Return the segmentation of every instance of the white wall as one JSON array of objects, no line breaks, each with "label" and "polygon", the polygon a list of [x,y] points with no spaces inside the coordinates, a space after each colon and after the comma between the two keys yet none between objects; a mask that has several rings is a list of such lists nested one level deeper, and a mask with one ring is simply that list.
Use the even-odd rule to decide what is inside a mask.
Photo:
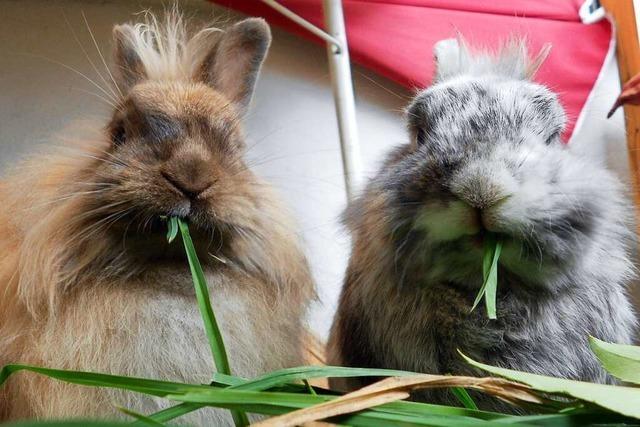
[{"label": "white wall", "polygon": [[[251,162],[260,173],[278,187],[298,219],[299,227],[320,291],[321,302],[315,307],[310,319],[316,331],[324,337],[330,325],[348,255],[348,240],[336,220],[345,203],[335,116],[324,49],[275,29],[274,42],[256,93],[252,110],[247,119],[247,130]],[[95,62],[99,61],[82,19],[84,12],[102,50],[108,54],[112,24],[132,19],[131,14],[149,7],[161,9],[161,1],[142,1],[108,0],[98,1],[62,0],[0,0],[0,155],[0,172],[17,158],[30,154],[38,144],[46,144],[52,134],[58,132],[74,120],[107,114],[109,108],[98,98],[87,93],[100,92],[81,76],[62,65],[73,68],[101,83],[73,36],[72,27]],[[368,173],[374,172],[376,163],[391,146],[405,140],[401,110],[411,96],[409,92],[356,66],[354,70],[359,128],[365,167]],[[600,119],[587,119],[580,148],[594,156],[608,159],[623,176],[627,173],[621,112],[607,123],[601,117],[613,101],[618,90],[614,65],[594,98],[593,108]],[[184,1],[180,4],[188,14],[207,20],[213,17],[223,23],[237,19],[236,15],[201,1]]]}]

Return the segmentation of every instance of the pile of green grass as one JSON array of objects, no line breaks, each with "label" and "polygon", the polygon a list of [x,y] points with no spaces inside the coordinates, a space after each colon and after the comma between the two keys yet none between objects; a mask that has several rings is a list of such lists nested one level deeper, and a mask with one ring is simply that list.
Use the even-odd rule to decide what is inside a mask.
[{"label": "pile of green grass", "polygon": [[[308,380],[331,377],[398,377],[398,381],[415,378],[422,379],[428,376],[403,371],[323,366],[306,366],[275,371],[251,380],[233,376],[210,300],[205,278],[190,236],[188,225],[180,219],[170,218],[168,236],[169,243],[181,234],[212,354],[212,380],[209,385],[189,384],[159,380],[128,377],[97,373],[62,370],[17,364],[5,366],[0,372],[0,386],[13,374],[20,371],[29,371],[65,382],[87,386],[117,388],[165,398],[177,404],[154,414],[137,414],[125,408],[120,409],[133,418],[136,425],[159,426],[206,406],[230,409],[237,426],[249,425],[246,412],[274,416],[314,407],[320,408],[343,399],[338,393],[309,385]],[[466,377],[436,377],[448,383],[463,407],[436,405],[402,400],[332,413],[330,421],[342,425],[367,427],[386,426],[462,426],[578,426],[597,425],[601,426],[640,425],[640,388],[595,384],[542,376],[484,365],[461,355],[472,366],[512,381],[487,379],[492,387],[482,388]],[[634,384],[640,384],[640,347],[608,344],[591,337],[591,347],[605,369],[618,378]],[[524,405],[540,415],[518,416],[478,410],[472,399],[463,387],[467,387],[499,395],[515,404]],[[495,298],[497,279],[497,263],[501,247],[497,240],[487,243],[484,260],[484,284],[475,305],[484,295],[489,317],[495,316]],[[29,422],[16,424],[22,426],[115,426],[123,423],[82,421],[60,422]]]}]

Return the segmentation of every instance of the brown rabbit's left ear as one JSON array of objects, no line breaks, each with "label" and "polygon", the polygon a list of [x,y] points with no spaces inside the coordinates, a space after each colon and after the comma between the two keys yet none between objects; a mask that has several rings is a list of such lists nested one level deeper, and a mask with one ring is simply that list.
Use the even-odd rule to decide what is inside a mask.
[{"label": "brown rabbit's left ear", "polygon": [[245,112],[251,99],[257,78],[271,41],[271,34],[268,24],[261,18],[249,18],[235,24],[226,30],[217,43],[206,56],[199,70],[200,79],[222,93],[229,99],[239,106],[241,111]]},{"label": "brown rabbit's left ear", "polygon": [[146,70],[137,50],[134,42],[136,34],[134,28],[127,24],[122,25],[116,25],[113,29],[113,38],[115,46],[114,51],[117,81],[118,87],[126,93],[136,84],[147,78]]}]

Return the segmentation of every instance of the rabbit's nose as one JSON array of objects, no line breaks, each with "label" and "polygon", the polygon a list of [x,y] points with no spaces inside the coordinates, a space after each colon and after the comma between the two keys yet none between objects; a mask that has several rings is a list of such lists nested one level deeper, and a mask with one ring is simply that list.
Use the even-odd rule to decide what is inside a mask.
[{"label": "rabbit's nose", "polygon": [[509,193],[503,185],[494,181],[489,177],[483,176],[479,176],[468,180],[452,188],[454,195],[467,204],[481,212],[496,205],[501,201],[509,197]]},{"label": "rabbit's nose", "polygon": [[484,185],[473,185],[465,186],[463,190],[458,192],[457,196],[463,201],[472,207],[479,211],[481,211],[491,207],[507,197],[499,186],[495,185],[491,185],[484,183]]},{"label": "rabbit's nose", "polygon": [[170,168],[165,169],[161,173],[163,177],[172,187],[180,192],[189,199],[195,199],[212,186],[213,180],[207,171],[205,162],[197,159],[191,159],[172,163]]},{"label": "rabbit's nose", "polygon": [[479,167],[469,169],[460,173],[454,180],[452,184],[451,189],[454,195],[472,207],[481,210],[485,210],[494,206],[511,195],[513,191],[515,183],[514,178],[506,171],[497,169],[489,170],[485,168]]}]

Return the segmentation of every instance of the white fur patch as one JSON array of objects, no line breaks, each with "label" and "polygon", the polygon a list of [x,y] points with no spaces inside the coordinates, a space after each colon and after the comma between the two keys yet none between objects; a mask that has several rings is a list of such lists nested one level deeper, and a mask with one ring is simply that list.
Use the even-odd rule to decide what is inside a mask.
[{"label": "white fur patch", "polygon": [[479,232],[480,228],[473,208],[462,201],[453,201],[445,205],[444,203],[432,202],[426,203],[422,209],[415,222],[414,228],[420,228],[425,230],[429,233],[429,237],[433,242],[438,242],[454,240],[466,235],[473,235]]}]

